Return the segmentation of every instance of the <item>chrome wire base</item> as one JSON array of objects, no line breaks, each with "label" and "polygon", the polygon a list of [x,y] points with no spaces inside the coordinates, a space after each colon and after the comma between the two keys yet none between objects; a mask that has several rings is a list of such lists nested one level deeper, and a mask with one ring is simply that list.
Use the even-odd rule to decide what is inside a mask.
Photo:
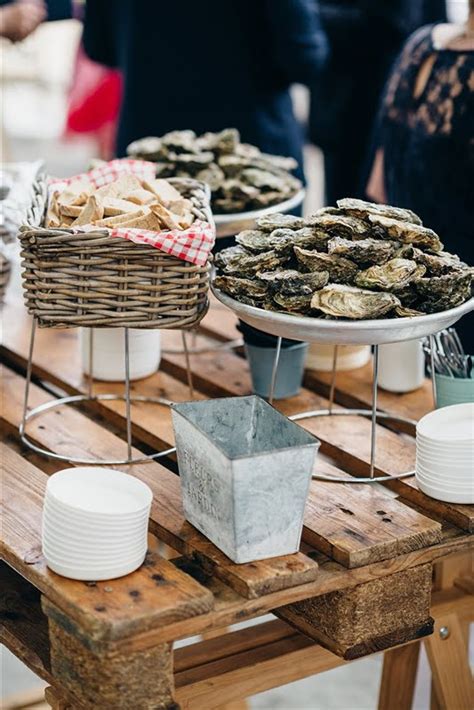
[{"label": "chrome wire base", "polygon": [[[27,413],[19,428],[20,439],[30,449],[39,454],[55,460],[84,465],[129,465],[139,463],[145,463],[165,456],[169,456],[177,450],[173,447],[154,454],[133,458],[130,451],[126,458],[118,459],[102,459],[75,457],[52,452],[35,444],[26,432],[26,423],[38,417],[49,411],[65,405],[88,402],[107,401],[119,401],[126,402],[126,396],[107,394],[99,394],[91,397],[83,394],[57,398],[34,408]],[[157,404],[169,407],[172,403],[165,399],[140,396],[134,396],[130,398],[130,402],[144,402]]]},{"label": "chrome wire base", "polygon": [[[416,421],[400,416],[381,411],[377,407],[378,383],[378,345],[374,345],[372,392],[372,408],[342,408],[334,409],[334,402],[337,368],[338,345],[334,346],[334,351],[328,408],[302,412],[289,416],[289,419],[296,422],[318,417],[353,416],[364,416],[370,418],[371,424],[370,475],[366,477],[347,476],[342,477],[313,473],[312,479],[331,483],[352,484],[363,484],[380,483],[409,477],[415,475],[415,470],[396,474],[375,476],[376,462],[376,427],[379,420],[389,420],[406,424],[416,428]],[[270,404],[273,403],[277,373],[280,356],[282,340],[280,336],[277,341],[272,371],[269,399]]]},{"label": "chrome wire base", "polygon": [[[123,395],[109,394],[93,394],[93,378],[89,374],[87,393],[61,397],[42,404],[30,410],[28,406],[33,364],[33,355],[37,320],[33,319],[32,324],[28,356],[22,420],[19,429],[21,441],[34,452],[52,459],[76,464],[95,465],[128,465],[149,462],[172,454],[177,450],[173,447],[148,455],[133,456],[132,443],[131,403],[143,402],[169,407],[174,404],[165,398],[136,395],[131,396],[130,377],[130,359],[129,336],[128,328],[124,328],[124,348],[125,386]],[[81,457],[55,453],[37,445],[27,433],[26,428],[27,423],[49,411],[65,405],[83,403],[101,402],[102,401],[121,401],[125,403],[125,415],[127,456],[123,458],[111,459],[101,459]],[[183,350],[186,360],[187,377],[190,399],[194,400],[194,392],[189,353],[185,332],[182,330],[182,338]],[[89,345],[88,371],[94,373],[93,360],[93,329],[91,329]]]},{"label": "chrome wire base", "polygon": [[[324,482],[354,484],[384,482],[409,477],[415,475],[415,470],[398,474],[368,477],[346,476],[348,477],[327,476],[323,474],[312,474],[313,480],[319,480]],[[311,418],[331,416],[364,416],[372,418],[372,409],[348,409],[333,410],[329,409],[316,410],[298,413],[288,418],[293,421],[299,421]],[[401,422],[414,426],[416,426],[416,421],[403,417],[378,410],[376,412],[376,420],[382,419]]]}]

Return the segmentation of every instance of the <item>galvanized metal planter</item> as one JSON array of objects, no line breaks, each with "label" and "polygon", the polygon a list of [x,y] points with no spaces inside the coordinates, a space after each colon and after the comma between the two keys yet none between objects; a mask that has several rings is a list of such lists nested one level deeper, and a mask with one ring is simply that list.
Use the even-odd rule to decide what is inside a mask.
[{"label": "galvanized metal planter", "polygon": [[172,404],[172,415],[182,487],[184,511],[187,520],[204,534],[234,562],[241,563],[294,553],[299,549],[305,504],[319,442],[315,437],[288,419],[259,397],[249,396]]}]

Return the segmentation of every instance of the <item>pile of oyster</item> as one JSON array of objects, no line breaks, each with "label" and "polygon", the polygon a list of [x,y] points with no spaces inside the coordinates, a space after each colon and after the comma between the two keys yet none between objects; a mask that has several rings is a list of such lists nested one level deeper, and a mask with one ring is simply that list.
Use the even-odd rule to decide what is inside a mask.
[{"label": "pile of oyster", "polygon": [[292,158],[264,154],[257,147],[240,142],[239,132],[235,129],[225,129],[218,133],[209,132],[198,136],[191,130],[173,131],[161,137],[149,137],[135,141],[128,146],[127,152],[130,157],[157,162],[157,177],[190,177],[206,182],[212,191],[212,207],[215,214],[228,213],[237,213],[269,207],[292,197],[302,186],[301,182],[289,172],[297,167],[297,162]]},{"label": "pile of oyster", "polygon": [[242,231],[236,238],[237,245],[219,252],[214,259],[218,272],[214,282],[217,288],[240,302],[264,309],[335,319],[372,319],[384,317],[409,317],[446,310],[459,305],[470,298],[473,269],[465,264],[455,255],[445,252],[437,233],[422,225],[418,216],[409,210],[347,198],[338,201],[337,207],[325,207],[305,219],[285,214],[268,215],[257,220],[255,229]]}]

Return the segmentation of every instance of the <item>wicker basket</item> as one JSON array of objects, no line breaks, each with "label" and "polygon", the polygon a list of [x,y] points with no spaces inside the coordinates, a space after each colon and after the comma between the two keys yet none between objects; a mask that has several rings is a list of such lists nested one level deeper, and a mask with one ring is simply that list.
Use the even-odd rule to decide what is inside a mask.
[{"label": "wicker basket", "polygon": [[[122,239],[112,238],[105,229],[74,234],[72,230],[64,228],[50,229],[40,227],[44,219],[47,196],[46,183],[36,191],[27,226],[21,228],[19,236],[22,248],[24,294],[28,310],[37,320],[39,327],[118,327],[183,329],[196,325],[207,312],[210,265],[197,266],[167,254],[149,245],[139,245]],[[209,203],[209,192],[207,186],[195,180],[175,178],[170,180],[176,189],[193,202],[195,215],[200,219],[213,223]]]}]

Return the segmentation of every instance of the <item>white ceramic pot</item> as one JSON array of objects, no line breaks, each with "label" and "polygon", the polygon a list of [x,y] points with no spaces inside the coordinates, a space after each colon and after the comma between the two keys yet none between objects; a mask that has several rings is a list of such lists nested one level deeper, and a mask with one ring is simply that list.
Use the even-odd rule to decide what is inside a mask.
[{"label": "white ceramic pot", "polygon": [[[338,348],[337,365],[336,367],[337,371],[345,371],[354,369],[363,366],[369,362],[371,353],[370,346],[350,345],[340,345]],[[310,343],[308,355],[306,361],[306,368],[318,370],[324,372],[328,372],[332,371],[335,345],[323,343]]]},{"label": "white ceramic pot", "polygon": [[385,390],[396,393],[403,393],[412,391],[422,386],[425,374],[425,363],[421,340],[408,341],[379,345],[379,369],[378,384]]},{"label": "white ceramic pot", "polygon": [[[125,381],[125,337],[123,328],[93,328],[93,378],[108,381]],[[149,376],[156,372],[159,366],[161,357],[160,342],[160,331],[151,329],[129,329],[130,379],[135,380]],[[81,328],[80,336],[81,340],[82,366],[85,374],[90,375],[89,351],[90,347],[91,328]]]}]

